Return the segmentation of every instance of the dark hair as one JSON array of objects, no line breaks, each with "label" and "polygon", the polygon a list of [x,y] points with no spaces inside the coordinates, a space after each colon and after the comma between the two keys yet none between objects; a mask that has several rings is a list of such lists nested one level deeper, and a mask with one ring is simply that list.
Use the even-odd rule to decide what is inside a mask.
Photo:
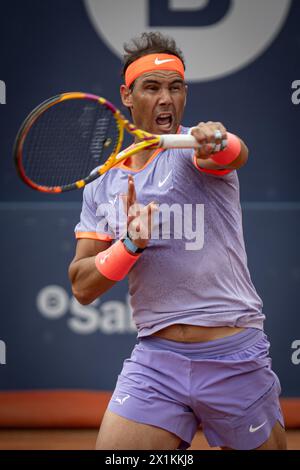
[{"label": "dark hair", "polygon": [[130,64],[139,58],[146,55],[154,53],[164,53],[171,54],[176,56],[182,61],[185,69],[184,57],[182,51],[178,48],[174,39],[168,36],[163,35],[159,32],[144,32],[139,36],[134,38],[128,43],[124,43],[124,64],[122,74],[124,79],[126,70]]}]

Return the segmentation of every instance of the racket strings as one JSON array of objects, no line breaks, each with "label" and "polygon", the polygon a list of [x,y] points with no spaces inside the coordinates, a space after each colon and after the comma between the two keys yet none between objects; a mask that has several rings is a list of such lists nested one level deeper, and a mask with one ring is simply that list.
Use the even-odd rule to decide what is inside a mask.
[{"label": "racket strings", "polygon": [[47,109],[34,123],[25,140],[23,151],[23,166],[27,177],[37,184],[45,186],[65,186],[85,178],[97,167],[103,164],[116,148],[119,138],[119,130],[115,119],[111,111],[97,103],[90,100],[76,99],[61,102]]}]

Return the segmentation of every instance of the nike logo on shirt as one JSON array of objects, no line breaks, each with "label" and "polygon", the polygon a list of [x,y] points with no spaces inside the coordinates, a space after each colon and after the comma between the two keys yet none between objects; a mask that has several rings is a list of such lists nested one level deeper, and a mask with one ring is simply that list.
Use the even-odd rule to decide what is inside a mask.
[{"label": "nike logo on shirt", "polygon": [[172,169],[168,174],[163,180],[158,182],[158,186],[159,188],[164,185],[167,180],[171,174],[172,173]]}]

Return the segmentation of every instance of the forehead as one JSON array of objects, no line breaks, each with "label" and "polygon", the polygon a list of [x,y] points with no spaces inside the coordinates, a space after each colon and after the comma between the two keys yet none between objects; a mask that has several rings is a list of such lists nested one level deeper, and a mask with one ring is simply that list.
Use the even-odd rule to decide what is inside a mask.
[{"label": "forehead", "polygon": [[142,85],[147,82],[152,80],[161,83],[170,83],[176,80],[178,80],[184,83],[184,80],[183,80],[181,75],[176,71],[166,70],[158,70],[160,71],[155,71],[147,72],[140,76],[136,79],[136,84]]}]

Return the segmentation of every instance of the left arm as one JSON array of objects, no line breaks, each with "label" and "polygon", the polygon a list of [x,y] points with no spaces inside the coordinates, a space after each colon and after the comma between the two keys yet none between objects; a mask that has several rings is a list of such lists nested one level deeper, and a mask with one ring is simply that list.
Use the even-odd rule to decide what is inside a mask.
[{"label": "left arm", "polygon": [[[247,163],[249,150],[243,140],[239,138],[241,146],[239,155],[230,163],[226,165],[221,165],[213,160],[211,156],[213,153],[215,145],[221,144],[222,140],[227,139],[227,132],[222,123],[216,122],[210,122],[204,123],[202,122],[192,129],[191,133],[202,146],[201,150],[196,150],[196,157],[197,163],[201,168],[214,170],[223,169],[239,169]],[[220,138],[216,138],[215,131],[219,131]]]}]

